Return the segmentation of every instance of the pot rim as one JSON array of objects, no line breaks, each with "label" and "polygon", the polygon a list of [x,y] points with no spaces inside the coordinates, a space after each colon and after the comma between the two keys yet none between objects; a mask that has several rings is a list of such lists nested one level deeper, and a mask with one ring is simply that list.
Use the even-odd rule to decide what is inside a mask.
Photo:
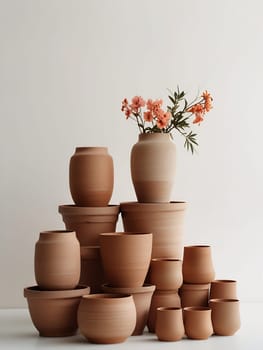
[{"label": "pot rim", "polygon": [[100,233],[99,236],[104,237],[119,237],[117,238],[124,237],[130,237],[134,236],[139,237],[145,237],[149,235],[151,236],[154,235],[150,232],[127,232],[121,231],[119,232],[112,232]]},{"label": "pot rim", "polygon": [[205,290],[209,289],[210,285],[210,283],[202,284],[195,284],[183,283],[181,287],[180,286],[180,290]]},{"label": "pot rim", "polygon": [[212,298],[214,299],[210,299],[209,302],[210,304],[210,302],[213,303],[219,303],[217,304],[221,303],[223,304],[224,303],[238,303],[239,301],[239,299],[233,298]]},{"label": "pot rim", "polygon": [[77,146],[75,149],[75,151],[93,150],[108,150],[108,147],[104,146]]},{"label": "pot rim", "polygon": [[184,250],[185,248],[188,249],[203,248],[208,249],[206,248],[211,248],[211,245],[205,244],[201,244],[197,245],[190,245],[184,246]]},{"label": "pot rim", "polygon": [[225,284],[232,283],[237,283],[237,282],[236,280],[228,279],[218,279],[211,281],[211,285],[212,283],[214,284],[227,283]]},{"label": "pot rim", "polygon": [[105,283],[101,285],[102,289],[106,291],[107,292],[111,293],[138,294],[154,292],[154,291],[156,288],[156,286],[151,284],[147,284],[147,283],[140,287],[114,287],[107,283]]},{"label": "pot rim", "polygon": [[169,310],[174,311],[183,310],[183,308],[181,307],[174,307],[170,306],[172,307],[157,307],[157,311],[171,311]]},{"label": "pot rim", "polygon": [[152,262],[162,261],[165,262],[171,261],[176,262],[182,262],[182,259],[169,257],[160,258],[156,257],[158,258],[152,258],[151,261]]},{"label": "pot rim", "polygon": [[39,285],[34,285],[36,286],[32,286],[24,288],[24,297],[30,299],[32,298],[37,299],[65,299],[79,297],[85,294],[89,294],[90,292],[90,287],[85,285],[78,285],[75,289],[65,290],[40,290]]},{"label": "pot rim", "polygon": [[125,212],[138,211],[154,212],[159,211],[157,212],[164,211],[169,212],[169,211],[173,212],[176,211],[182,211],[186,209],[187,207],[187,202],[183,201],[173,201],[162,203],[141,203],[133,201],[134,202],[121,202],[120,205],[120,211],[121,213]]},{"label": "pot rim", "polygon": [[208,306],[190,306],[188,307],[184,307],[183,310],[187,312],[197,312],[199,311],[203,312],[207,311],[211,311],[211,308]]},{"label": "pot rim", "polygon": [[86,299],[99,300],[105,300],[106,302],[110,302],[113,300],[125,299],[125,298],[130,299],[132,298],[132,295],[127,293],[97,293],[93,294],[87,294],[82,296],[82,299]]},{"label": "pot rim", "polygon": [[59,205],[58,208],[58,212],[63,215],[72,215],[103,216],[118,216],[118,215],[120,211],[120,205],[111,204],[105,207],[85,207],[77,206],[73,204],[67,204],[63,205]]}]

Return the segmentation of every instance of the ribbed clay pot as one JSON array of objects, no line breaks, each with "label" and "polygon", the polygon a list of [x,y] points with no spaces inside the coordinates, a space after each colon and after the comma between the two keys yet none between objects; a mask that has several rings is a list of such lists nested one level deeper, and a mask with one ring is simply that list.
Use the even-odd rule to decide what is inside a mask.
[{"label": "ribbed clay pot", "polygon": [[141,287],[129,288],[121,288],[113,287],[105,283],[102,287],[103,291],[107,293],[111,293],[132,294],[136,309],[136,326],[132,334],[133,335],[141,335],[143,332],[147,322],[152,296],[155,289],[155,285],[145,284]]},{"label": "ribbed clay pot", "polygon": [[34,265],[35,269],[35,278],[38,285],[42,290],[59,290],[74,289],[78,284],[80,276],[80,244],[76,237],[76,233],[73,231],[59,230],[49,231],[41,232],[38,240],[35,245]]},{"label": "ribbed clay pot", "polygon": [[195,339],[203,340],[208,338],[213,334],[213,330],[211,318],[211,309],[208,307],[187,307],[183,309],[183,314],[184,320],[185,332],[188,338]]},{"label": "ribbed clay pot", "polygon": [[76,233],[81,246],[94,246],[99,245],[99,234],[105,232],[113,232],[115,231],[119,213],[119,205],[111,205],[104,207],[78,207],[74,205],[59,205],[59,212],[62,216],[66,227],[69,230],[74,230]]},{"label": "ribbed clay pot", "polygon": [[210,299],[237,299],[237,282],[234,280],[228,280],[224,279],[226,280],[215,280],[211,282],[210,295]]},{"label": "ribbed clay pot", "polygon": [[71,194],[74,202],[77,206],[92,207],[103,207],[107,206],[111,198],[113,190],[114,175],[113,160],[111,156],[110,156],[106,147],[77,147],[73,155],[70,160],[69,173],[69,181]]},{"label": "ribbed clay pot", "polygon": [[24,289],[24,295],[27,299],[30,314],[32,321],[40,336],[51,337],[62,337],[74,335],[76,332],[78,327],[77,322],[77,311],[82,295],[89,294],[90,288],[85,286],[78,286],[72,290],[50,291],[41,291],[38,286],[33,286]]},{"label": "ribbed clay pot", "polygon": [[210,284],[188,284],[184,283],[181,287],[179,291],[179,294],[181,299],[181,303],[182,307],[201,306],[207,307],[208,305],[209,292]]},{"label": "ribbed clay pot", "polygon": [[197,284],[202,284],[209,283],[214,280],[215,274],[212,260],[211,247],[207,245],[196,245],[192,246],[188,246],[184,247],[183,266],[183,277],[184,283]]},{"label": "ribbed clay pot", "polygon": [[111,344],[124,342],[133,332],[136,322],[136,310],[132,295],[127,294],[93,294],[83,297],[80,303],[78,311],[78,323],[80,331],[85,338],[92,343]]},{"label": "ribbed clay pot", "polygon": [[100,246],[88,246],[80,248],[81,256],[81,267],[80,284],[88,285],[91,289],[91,293],[98,293],[102,291],[101,286],[104,282],[105,278],[100,255]]},{"label": "ribbed clay pot", "polygon": [[145,133],[139,135],[139,140],[133,147],[131,151],[131,174],[133,183],[138,201],[144,203],[169,202],[175,179],[176,161],[176,147],[169,134],[161,133]]},{"label": "ribbed clay pot", "polygon": [[131,232],[153,232],[153,243],[152,258],[169,258],[171,257],[181,259],[183,251],[183,230],[185,209],[187,204],[184,202],[156,203],[147,203],[127,202],[120,205],[124,229],[124,231]]},{"label": "ribbed clay pot", "polygon": [[116,287],[141,287],[144,283],[150,264],[152,247],[152,233],[128,233],[118,232],[116,233],[104,233],[100,234],[100,243],[102,263],[107,283]]},{"label": "ribbed clay pot", "polygon": [[161,290],[178,290],[183,283],[182,268],[182,261],[178,259],[168,258],[155,258],[151,260],[149,276],[149,280],[152,284],[156,285],[156,289]]},{"label": "ribbed clay pot", "polygon": [[147,324],[148,330],[153,333],[155,332],[156,318],[156,314],[158,306],[159,307],[181,307],[180,297],[176,291],[162,291],[156,290],[153,295],[152,298],[149,314]]},{"label": "ribbed clay pot", "polygon": [[176,307],[162,307],[158,308],[157,307],[156,324],[155,331],[157,336],[160,341],[177,341],[183,338],[185,333],[183,321],[183,317],[182,308]]},{"label": "ribbed clay pot", "polygon": [[224,336],[228,336],[232,335],[239,329],[241,324],[240,319],[239,300],[235,299],[212,299],[209,301],[209,305],[212,310],[212,321],[214,332],[215,334]]}]

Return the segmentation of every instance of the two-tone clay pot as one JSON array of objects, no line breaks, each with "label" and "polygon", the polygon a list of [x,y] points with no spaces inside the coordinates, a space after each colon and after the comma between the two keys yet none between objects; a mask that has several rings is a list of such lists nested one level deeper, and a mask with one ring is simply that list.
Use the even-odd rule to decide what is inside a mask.
[{"label": "two-tone clay pot", "polygon": [[102,263],[107,283],[115,287],[141,287],[144,283],[150,264],[152,248],[152,233],[140,233],[116,232],[114,233],[104,233],[100,234],[100,248]]},{"label": "two-tone clay pot", "polygon": [[132,295],[128,294],[92,294],[83,297],[80,303],[78,311],[78,323],[81,334],[90,342],[94,343],[111,344],[124,342],[133,332],[136,324],[136,310]]},{"label": "two-tone clay pot", "polygon": [[149,279],[150,283],[156,285],[156,289],[161,290],[173,290],[177,291],[183,283],[182,268],[182,261],[178,259],[168,258],[153,258],[151,262],[149,274]]},{"label": "two-tone clay pot", "polygon": [[107,206],[111,198],[113,190],[114,175],[113,160],[111,156],[110,156],[106,147],[77,147],[74,154],[70,159],[69,174],[69,179],[70,191],[74,202],[77,206],[92,207],[103,207]]},{"label": "two-tone clay pot", "polygon": [[124,229],[127,232],[153,232],[153,243],[152,258],[169,258],[171,257],[181,259],[183,252],[184,218],[186,206],[186,202],[155,203],[147,203],[128,202],[120,204],[120,206]]},{"label": "two-tone clay pot", "polygon": [[189,284],[184,283],[179,290],[179,294],[181,299],[181,303],[182,307],[201,306],[207,307],[208,305],[209,292],[210,284]]},{"label": "two-tone clay pot", "polygon": [[113,232],[115,231],[119,213],[119,205],[111,205],[103,207],[80,207],[73,205],[59,205],[59,212],[62,216],[66,227],[66,229],[75,231],[81,246],[95,246],[99,245],[99,234],[105,232]]},{"label": "two-tone clay pot", "polygon": [[208,307],[187,307],[183,309],[185,332],[188,338],[193,339],[203,340],[209,338],[213,334],[213,330],[211,318],[211,309]]},{"label": "two-tone clay pot", "polygon": [[237,281],[233,280],[223,279],[225,280],[215,280],[211,282],[210,295],[210,299],[237,299]]},{"label": "two-tone clay pot", "polygon": [[132,334],[133,335],[141,335],[143,332],[147,322],[152,296],[155,289],[155,285],[145,284],[141,287],[129,288],[121,288],[113,287],[105,283],[102,287],[103,291],[107,293],[131,294],[133,297],[136,309],[136,326]]},{"label": "two-tone clay pot", "polygon": [[77,311],[82,296],[90,293],[89,287],[79,285],[75,289],[71,290],[49,291],[43,291],[37,286],[28,287],[24,289],[24,295],[27,299],[30,314],[32,321],[40,336],[51,337],[62,337],[74,335],[76,332],[78,327],[77,322]]},{"label": "two-tone clay pot", "polygon": [[183,317],[182,308],[176,307],[157,307],[156,323],[155,330],[157,336],[160,341],[177,341],[183,338],[185,333],[183,321]]}]

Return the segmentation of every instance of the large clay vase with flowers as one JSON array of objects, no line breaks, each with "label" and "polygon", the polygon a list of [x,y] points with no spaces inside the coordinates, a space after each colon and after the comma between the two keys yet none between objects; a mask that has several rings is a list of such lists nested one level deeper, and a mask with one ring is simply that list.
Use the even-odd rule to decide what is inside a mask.
[{"label": "large clay vase with flowers", "polygon": [[198,100],[189,104],[186,99],[184,91],[178,90],[168,96],[172,104],[165,110],[162,108],[163,100],[154,100],[148,99],[146,102],[141,96],[135,96],[130,104],[126,98],[122,102],[122,110],[125,114],[127,119],[133,119],[137,124],[140,132],[138,141],[132,148],[130,162],[132,179],[138,202],[145,203],[169,202],[174,187],[176,168],[176,146],[172,139],[172,131],[176,130],[184,137],[185,141],[184,146],[193,153],[197,144],[196,135],[190,128],[191,117],[194,117],[192,121],[195,124],[200,124],[203,120],[204,115],[212,108],[212,98],[208,92],[204,92]]}]

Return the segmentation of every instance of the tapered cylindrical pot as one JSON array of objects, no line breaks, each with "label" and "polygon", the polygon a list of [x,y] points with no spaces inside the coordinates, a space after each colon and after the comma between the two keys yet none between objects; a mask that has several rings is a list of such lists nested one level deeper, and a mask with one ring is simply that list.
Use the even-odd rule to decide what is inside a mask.
[{"label": "tapered cylindrical pot", "polygon": [[77,147],[74,154],[70,159],[69,174],[69,181],[71,194],[74,202],[77,206],[92,207],[102,206],[103,207],[107,206],[111,198],[113,190],[114,174],[112,157],[110,156],[106,147]]},{"label": "tapered cylindrical pot", "polygon": [[160,307],[181,307],[180,297],[179,296],[177,292],[178,291],[162,291],[156,290],[153,295],[152,298],[149,315],[147,323],[147,325],[149,332],[155,332],[156,320],[156,316],[157,308]]},{"label": "tapered cylindrical pot", "polygon": [[206,339],[212,335],[213,334],[213,330],[211,318],[211,309],[208,307],[186,307],[188,308],[184,308],[184,320],[185,332],[188,338],[201,340]]},{"label": "tapered cylindrical pot", "polygon": [[74,230],[76,233],[81,246],[95,246],[99,245],[99,234],[105,232],[113,232],[115,231],[119,213],[119,205],[111,205],[104,207],[80,207],[73,205],[59,205],[59,212],[62,216],[66,227],[69,230]]},{"label": "tapered cylindrical pot", "polygon": [[77,311],[82,295],[89,294],[90,288],[85,286],[78,286],[72,290],[50,291],[43,291],[37,286],[33,286],[24,289],[24,295],[27,299],[30,314],[32,321],[40,336],[51,337],[60,337],[71,336],[75,334],[78,328],[77,321]]},{"label": "tapered cylindrical pot", "polygon": [[132,296],[127,294],[91,294],[91,295],[83,297],[79,306],[78,315],[78,325],[83,336],[92,343],[111,344],[124,342],[133,332],[136,322],[136,311],[134,302]]},{"label": "tapered cylindrical pot", "polygon": [[183,266],[183,279],[185,283],[195,284],[202,284],[209,283],[214,280],[215,274],[212,260],[211,247],[206,245],[199,245],[195,246],[188,246],[184,247]]},{"label": "tapered cylindrical pot", "polygon": [[152,233],[127,233],[119,232],[117,233],[104,233],[100,234],[100,242],[102,263],[107,283],[116,287],[141,287],[144,283],[149,268],[152,248]]},{"label": "tapered cylindrical pot", "polygon": [[35,275],[36,282],[42,290],[59,290],[74,289],[78,284],[80,276],[80,245],[76,237],[75,231],[57,230],[55,231],[49,231],[41,232],[38,240],[35,245],[35,255],[34,259]]},{"label": "tapered cylindrical pot", "polygon": [[81,256],[81,267],[80,284],[89,285],[92,293],[98,293],[102,291],[101,286],[104,282],[105,278],[104,277],[104,273],[101,260],[100,251],[100,246],[85,246],[80,248]]},{"label": "tapered cylindrical pot", "polygon": [[131,153],[131,175],[138,202],[146,203],[165,202],[169,202],[175,179],[176,161],[176,147],[169,134],[161,133],[145,133],[139,135],[139,140],[133,147]]},{"label": "tapered cylindrical pot", "polygon": [[188,284],[184,283],[179,290],[179,294],[181,299],[181,303],[182,307],[201,306],[207,307],[208,305],[209,292],[210,284]]},{"label": "tapered cylindrical pot", "polygon": [[211,282],[210,295],[210,299],[237,299],[237,282],[234,280],[229,280],[223,279],[225,280],[215,280]]},{"label": "tapered cylindrical pot", "polygon": [[167,258],[174,257],[172,258],[182,259],[184,233],[184,217],[186,206],[186,202],[155,203],[147,203],[127,202],[120,205],[124,229],[124,231],[131,232],[153,232],[153,243],[152,258]]},{"label": "tapered cylindrical pot", "polygon": [[209,305],[212,310],[212,321],[214,332],[215,334],[224,336],[228,336],[232,335],[239,329],[241,324],[240,319],[239,300],[235,299],[212,299],[209,301]]},{"label": "tapered cylindrical pot", "polygon": [[155,289],[155,285],[145,284],[141,287],[129,288],[119,288],[106,284],[102,286],[103,291],[107,293],[120,293],[131,294],[133,297],[136,309],[136,326],[132,334],[133,335],[141,335],[143,332],[147,322],[152,296]]},{"label": "tapered cylindrical pot", "polygon": [[156,324],[155,331],[157,336],[160,341],[177,341],[183,338],[185,333],[183,321],[183,314],[181,308],[171,307],[162,307],[158,308],[157,307]]},{"label": "tapered cylindrical pot", "polygon": [[156,289],[161,290],[178,290],[183,283],[182,268],[182,261],[178,259],[168,258],[155,258],[151,260],[149,277],[150,283],[156,285]]}]

